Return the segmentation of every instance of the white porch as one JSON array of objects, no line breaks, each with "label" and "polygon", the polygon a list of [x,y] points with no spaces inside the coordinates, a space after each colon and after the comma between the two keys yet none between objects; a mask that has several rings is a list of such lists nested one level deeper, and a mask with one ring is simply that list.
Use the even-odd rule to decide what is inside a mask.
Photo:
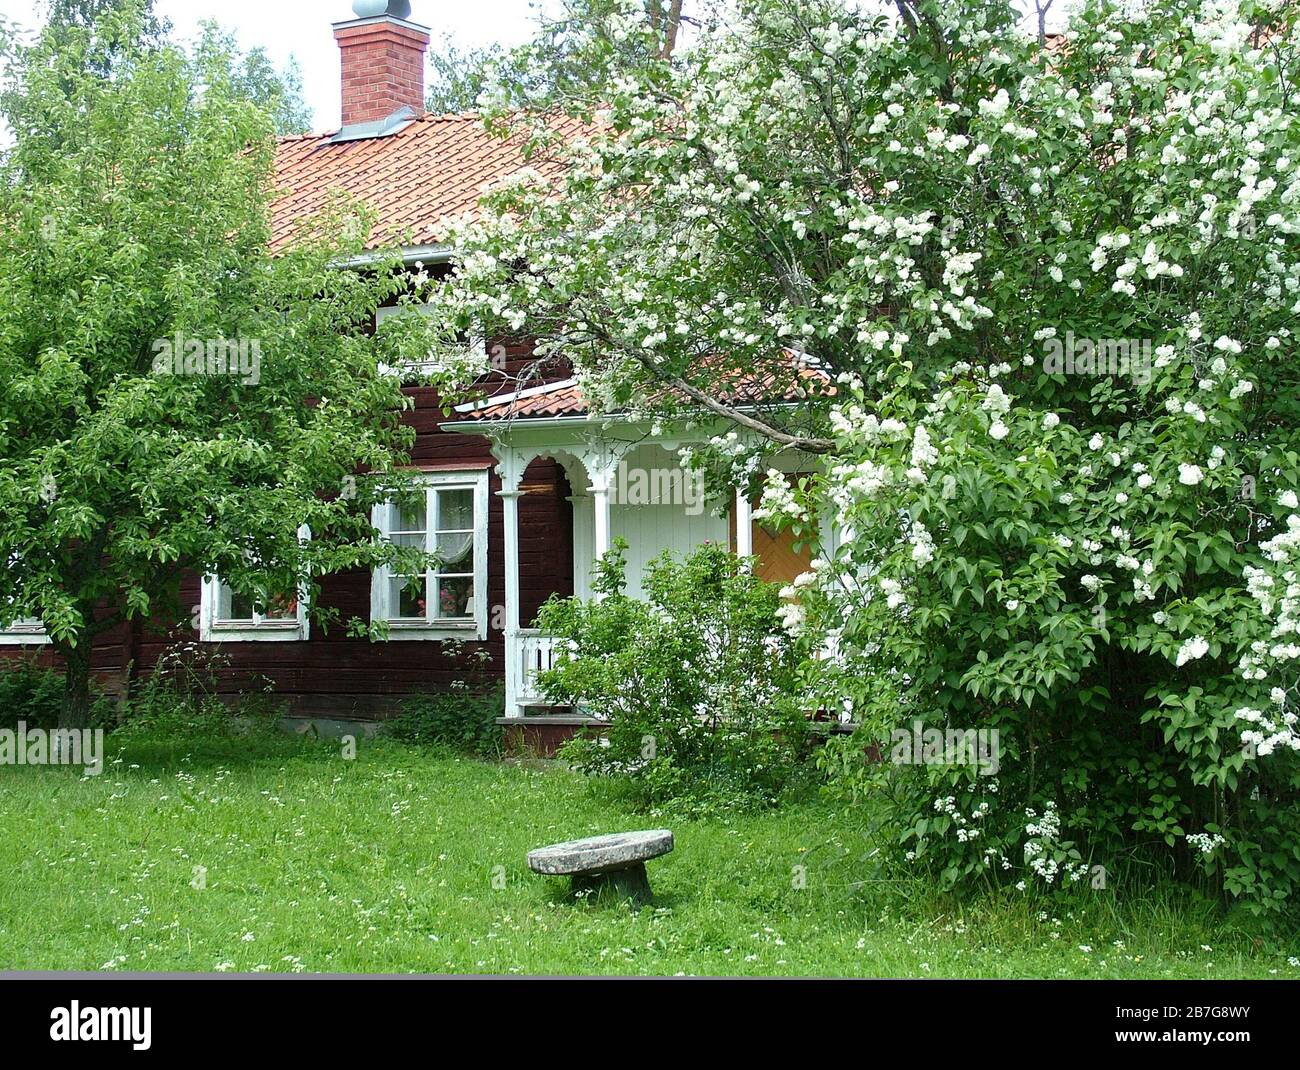
[{"label": "white porch", "polygon": [[[732,428],[705,422],[688,433],[657,433],[648,423],[621,417],[592,417],[582,408],[563,409],[555,402],[577,391],[570,380],[459,408],[470,418],[443,425],[446,430],[480,434],[489,438],[501,484],[504,564],[504,602],[499,616],[505,639],[506,719],[523,722],[530,711],[553,712],[537,682],[541,674],[554,665],[556,642],[521,618],[520,501],[527,492],[524,475],[534,460],[550,459],[563,470],[571,491],[573,545],[556,548],[572,559],[573,594],[590,599],[592,568],[619,537],[626,541],[627,594],[638,597],[646,564],[666,550],[685,555],[704,542],[722,543],[741,556],[754,556],[764,577],[788,582],[810,562],[791,547],[788,535],[773,534],[754,524],[749,494],[737,490],[725,510],[717,500],[706,502],[700,489],[682,468],[679,451]],[[773,456],[767,467],[793,473],[810,471],[818,462],[810,456],[785,451]]]},{"label": "white porch", "polygon": [[506,644],[507,656],[515,666],[514,674],[507,668],[507,697],[506,716],[514,718],[522,717],[527,709],[546,705],[546,700],[538,682],[541,673],[554,667],[555,651],[555,640],[536,629],[523,628],[516,631],[513,642],[508,634]]},{"label": "white porch", "polygon": [[579,598],[592,598],[591,575],[595,563],[608,552],[617,537],[627,541],[627,593],[638,597],[646,564],[665,550],[686,554],[705,542],[723,543],[743,555],[752,554],[752,509],[747,494],[736,494],[732,506],[735,518],[717,515],[717,502],[707,503],[681,465],[677,452],[687,440],[649,437],[634,427],[623,427],[621,436],[605,430],[567,428],[554,422],[544,428],[514,427],[492,436],[503,506],[505,673],[507,718],[523,718],[529,710],[549,706],[538,684],[540,674],[553,666],[556,654],[555,641],[520,619],[519,503],[526,469],[535,460],[548,457],[562,467],[572,490],[573,527],[572,550],[573,592]]}]

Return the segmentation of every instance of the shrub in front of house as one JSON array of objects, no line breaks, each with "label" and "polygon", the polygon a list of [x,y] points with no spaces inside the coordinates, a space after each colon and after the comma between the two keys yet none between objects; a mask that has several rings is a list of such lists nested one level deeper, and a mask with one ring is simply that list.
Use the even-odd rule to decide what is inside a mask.
[{"label": "shrub in front of house", "polygon": [[403,701],[396,717],[388,723],[387,734],[401,742],[443,750],[473,757],[486,758],[498,756],[501,748],[502,730],[496,720],[504,715],[504,690],[499,687],[486,691],[476,690],[466,683],[459,682],[444,692],[415,695]]},{"label": "shrub in front of house", "polygon": [[61,676],[47,669],[42,668],[29,661],[16,661],[10,664],[0,664],[0,728],[15,728],[20,721],[34,728],[51,728],[57,725],[59,712],[63,698],[63,686]]},{"label": "shrub in front of house", "polygon": [[642,599],[627,596],[625,544],[619,542],[597,567],[593,600],[553,599],[541,609],[540,629],[569,645],[570,653],[540,679],[550,701],[578,708],[608,722],[601,738],[585,737],[568,744],[562,755],[583,773],[624,780],[645,805],[679,802],[773,803],[791,789],[808,765],[809,729],[802,699],[802,647],[779,626],[779,589],[756,578],[744,562],[722,546],[706,544],[685,558],[665,552],[646,567]]},{"label": "shrub in front of house", "polygon": [[218,739],[225,737],[278,733],[277,723],[284,711],[265,680],[256,681],[241,692],[231,692],[230,681],[221,679],[230,667],[230,657],[211,645],[188,642],[174,645],[161,656],[149,672],[134,684],[129,698],[120,708],[116,736],[123,739],[155,740],[173,738]]},{"label": "shrub in front of house", "polygon": [[[11,662],[0,662],[0,729],[16,729],[20,722],[30,728],[51,729],[57,727],[64,698],[64,678],[62,673],[41,666],[30,660],[16,660]],[[111,700],[103,696],[96,696],[91,703],[90,727],[105,727],[114,722],[114,712]]]},{"label": "shrub in front of house", "polygon": [[476,758],[492,758],[500,756],[503,730],[497,722],[504,714],[504,688],[494,674],[489,652],[481,646],[469,653],[462,649],[456,650],[456,661],[470,667],[467,678],[457,680],[446,690],[411,695],[401,702],[396,716],[385,724],[385,734],[404,743]]}]

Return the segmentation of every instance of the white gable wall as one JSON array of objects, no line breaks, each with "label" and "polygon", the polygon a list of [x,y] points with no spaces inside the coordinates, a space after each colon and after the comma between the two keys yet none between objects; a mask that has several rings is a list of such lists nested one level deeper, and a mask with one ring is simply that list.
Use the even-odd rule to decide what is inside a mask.
[{"label": "white gable wall", "polygon": [[[652,485],[662,487],[669,472],[679,467],[676,453],[654,445],[643,445],[627,455],[622,476],[618,483],[625,497],[634,498],[631,502],[616,501],[611,506],[611,535],[629,542],[626,554],[628,583],[627,595],[640,598],[643,594],[642,581],[647,563],[667,549],[684,556],[704,542],[727,544],[729,540],[729,523],[727,518],[714,515],[705,503],[683,493],[663,504],[637,504],[636,492]],[[655,473],[657,478],[643,478],[641,473]],[[682,482],[673,484],[681,492]]]},{"label": "white gable wall", "polygon": [[627,594],[635,599],[643,596],[642,579],[646,564],[666,549],[685,555],[704,542],[728,543],[729,537],[729,521],[706,512],[698,516],[688,516],[682,506],[631,506],[611,507],[613,536],[627,539],[630,548],[626,551],[628,585]]}]

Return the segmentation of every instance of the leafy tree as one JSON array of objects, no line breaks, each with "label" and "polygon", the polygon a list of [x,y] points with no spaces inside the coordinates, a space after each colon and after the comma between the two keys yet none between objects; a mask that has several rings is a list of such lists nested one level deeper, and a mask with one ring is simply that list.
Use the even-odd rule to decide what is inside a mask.
[{"label": "leafy tree", "polygon": [[122,12],[132,8],[139,8],[141,20],[141,42],[161,46],[171,32],[171,21],[158,16],[154,10],[154,0],[45,0],[44,5],[48,27],[89,29],[108,14]]},{"label": "leafy tree", "polygon": [[[65,725],[86,723],[90,653],[95,636],[130,618],[186,619],[190,610],[176,604],[181,569],[222,576],[239,594],[265,606],[286,593],[314,593],[319,575],[366,564],[398,554],[375,540],[367,505],[404,484],[395,470],[411,437],[399,418],[405,403],[396,378],[380,371],[428,350],[418,316],[372,339],[365,329],[378,302],[406,284],[389,263],[368,272],[337,270],[338,260],[358,253],[370,222],[344,203],[304,228],[293,248],[271,255],[268,204],[272,183],[272,127],[227,69],[146,40],[137,11],[111,12],[88,30],[48,31],[30,47],[6,41],[8,83],[3,112],[15,138],[0,160],[0,555],[0,627],[38,617],[66,666]],[[110,50],[119,57],[113,79],[94,73],[87,59]]]},{"label": "leafy tree", "polygon": [[[730,426],[698,460],[728,479],[752,473],[772,450],[797,448],[822,461],[801,487],[773,477],[762,514],[815,542],[817,513],[831,512],[845,538],[787,599],[786,625],[814,639],[831,632],[843,671],[816,668],[879,743],[906,725],[999,731],[1004,754],[997,780],[960,763],[870,764],[858,739],[838,754],[850,786],[890,789],[898,853],[952,883],[991,879],[1058,884],[1140,861],[1184,874],[1196,867],[1257,909],[1282,909],[1300,894],[1300,658],[1297,563],[1300,546],[1300,369],[1294,324],[1300,295],[1300,130],[1294,103],[1300,68],[1294,5],[1232,0],[1177,0],[1144,6],[1089,0],[1074,14],[1064,47],[1024,27],[1010,3],[900,0],[891,14],[831,1],[743,0],[670,62],[659,59],[636,2],[597,9],[577,46],[613,76],[595,90],[573,84],[550,102],[594,122],[585,139],[564,141],[547,114],[522,124],[536,155],[566,164],[562,179],[523,179],[493,195],[489,217],[461,229],[462,269],[445,297],[447,316],[468,323],[530,322],[546,353],[565,353],[595,403]],[[776,387],[799,387],[796,363],[820,367],[835,385],[795,406],[737,405],[736,381],[758,375]]]},{"label": "leafy tree", "polygon": [[[463,50],[448,36],[428,55],[431,71],[426,106],[432,112],[451,113],[477,110],[484,94],[499,107],[540,107],[581,92],[596,93],[604,88],[612,66],[627,60],[613,40],[603,40],[599,34],[609,26],[608,15],[624,6],[616,0],[566,0],[555,15],[539,11],[534,39],[520,48],[506,49],[498,44]],[[693,21],[683,14],[683,0],[644,0],[643,6],[632,8],[638,46],[632,53],[633,62],[670,59],[676,51],[682,25]]]},{"label": "leafy tree", "polygon": [[230,72],[232,93],[263,108],[271,116],[275,133],[279,135],[310,133],[312,126],[312,112],[304,101],[301,71],[296,59],[292,59],[285,70],[279,71],[263,47],[255,47],[245,52],[239,50],[234,34],[212,21],[204,21],[194,49],[196,62],[201,66],[214,63]]},{"label": "leafy tree", "polygon": [[[140,19],[140,44],[149,47],[159,47],[166,41],[171,31],[170,21],[158,17],[154,11],[154,0],[46,0],[44,7],[47,18],[47,31],[59,39],[70,33],[76,34],[89,30],[100,20],[111,14],[136,13]],[[87,69],[103,77],[110,77],[122,58],[121,47],[116,39],[105,36],[96,41],[95,50],[86,53]]]},{"label": "leafy tree", "polygon": [[429,75],[426,91],[426,109],[437,114],[453,114],[475,111],[479,97],[494,76],[497,66],[509,59],[507,50],[495,43],[479,48],[462,48],[448,35],[428,53]]},{"label": "leafy tree", "polygon": [[[215,62],[228,68],[235,91],[271,113],[277,135],[310,132],[312,116],[303,99],[301,72],[295,60],[281,73],[261,46],[244,53],[238,48],[234,34],[221,28],[215,21],[204,21],[193,49],[199,66]],[[148,47],[162,47],[172,36],[172,23],[154,13],[154,0],[47,0],[47,27],[58,33],[74,30],[89,30],[108,14],[138,11],[141,22],[140,43]],[[117,58],[114,45],[108,44],[106,53],[89,56],[90,69],[104,75],[111,73]]]}]

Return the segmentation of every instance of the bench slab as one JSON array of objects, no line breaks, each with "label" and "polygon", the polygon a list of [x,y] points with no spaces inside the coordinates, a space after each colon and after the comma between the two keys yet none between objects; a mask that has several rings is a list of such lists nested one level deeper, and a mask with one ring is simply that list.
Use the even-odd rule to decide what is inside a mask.
[{"label": "bench slab", "polygon": [[596,874],[624,869],[671,852],[674,845],[673,833],[668,830],[622,833],[565,842],[534,850],[528,853],[528,865],[534,872],[550,875]]},{"label": "bench slab", "polygon": [[652,830],[601,836],[556,844],[529,852],[527,859],[530,869],[539,874],[572,877],[575,892],[600,893],[611,892],[621,899],[630,899],[639,904],[650,902],[651,893],[644,862],[671,852],[675,843],[670,830]]}]

